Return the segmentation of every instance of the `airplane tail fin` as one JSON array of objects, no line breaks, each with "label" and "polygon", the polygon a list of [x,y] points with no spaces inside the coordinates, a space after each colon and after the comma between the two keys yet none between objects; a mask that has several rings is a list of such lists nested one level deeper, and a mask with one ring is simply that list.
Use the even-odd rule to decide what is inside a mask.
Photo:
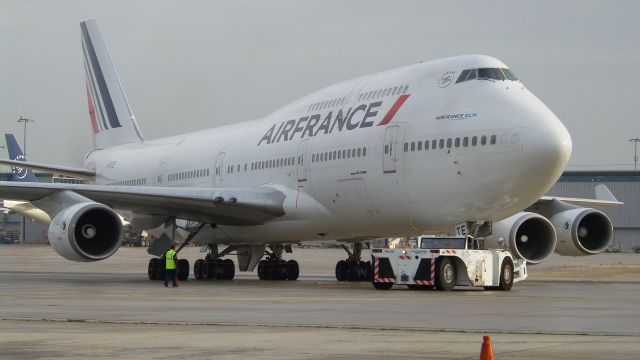
[{"label": "airplane tail fin", "polygon": [[[5,134],[5,136],[9,158],[16,161],[26,161],[25,157],[13,134]],[[11,181],[28,182],[38,182],[38,181],[31,169],[24,167],[12,166],[12,176]]]},{"label": "airplane tail fin", "polygon": [[80,23],[83,54],[86,76],[87,98],[95,148],[102,149],[123,144],[144,141],[110,57],[105,43],[102,37],[96,19],[90,19]]}]

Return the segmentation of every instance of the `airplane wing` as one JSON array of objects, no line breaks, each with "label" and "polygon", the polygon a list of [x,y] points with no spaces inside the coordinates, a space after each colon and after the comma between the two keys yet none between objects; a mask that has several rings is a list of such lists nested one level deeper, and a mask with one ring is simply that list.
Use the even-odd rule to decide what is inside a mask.
[{"label": "airplane wing", "polygon": [[57,193],[70,191],[89,199],[119,209],[128,210],[155,215],[164,215],[204,222],[228,225],[258,225],[284,215],[285,193],[268,186],[262,186],[251,188],[182,188],[160,187],[137,187],[73,184],[30,183],[0,182],[0,198],[16,199],[37,202]]},{"label": "airplane wing", "polygon": [[83,168],[70,167],[37,163],[25,161],[18,161],[14,160],[0,159],[0,164],[8,166],[16,167],[21,168],[28,168],[34,170],[53,172],[58,174],[91,180],[95,179],[95,170],[91,170]]},{"label": "airplane wing", "polygon": [[541,197],[532,207],[551,201],[556,200],[574,205],[586,207],[615,207],[625,204],[622,202],[618,201],[605,184],[600,184],[595,186],[596,199],[568,198],[564,197],[546,196]]}]

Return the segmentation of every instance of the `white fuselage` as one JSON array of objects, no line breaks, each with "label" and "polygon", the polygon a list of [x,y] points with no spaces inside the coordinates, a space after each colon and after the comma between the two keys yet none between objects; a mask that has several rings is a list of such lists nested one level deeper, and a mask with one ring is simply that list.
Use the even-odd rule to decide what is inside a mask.
[{"label": "white fuselage", "polygon": [[285,193],[284,216],[263,225],[238,227],[222,226],[215,229],[211,243],[282,243],[334,239],[352,239],[450,231],[455,224],[465,221],[498,221],[522,210],[533,203],[553,185],[564,169],[571,152],[571,139],[565,127],[550,110],[518,81],[475,80],[455,83],[462,70],[481,68],[507,68],[501,61],[486,56],[463,56],[418,64],[339,83],[302,98],[261,119],[187,134],[95,151],[87,156],[85,165],[97,171],[97,184],[188,187],[227,187],[242,188],[269,185]]}]

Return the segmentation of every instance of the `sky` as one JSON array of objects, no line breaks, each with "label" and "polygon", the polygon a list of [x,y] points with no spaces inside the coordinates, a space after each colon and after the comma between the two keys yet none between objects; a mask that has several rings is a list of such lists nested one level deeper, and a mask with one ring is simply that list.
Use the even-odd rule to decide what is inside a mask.
[{"label": "sky", "polygon": [[145,137],[151,139],[259,118],[288,103],[322,87],[346,79],[424,61],[463,54],[486,54],[502,60],[565,124],[573,138],[573,153],[568,170],[633,170],[634,146],[628,139],[640,136],[640,118],[634,109],[640,98],[640,43],[636,38],[640,33],[640,2],[636,1],[422,1],[237,1],[182,1],[0,0],[0,122],[3,132],[13,132],[22,145],[23,124],[16,121],[21,116],[35,120],[27,126],[27,156],[30,161],[79,167],[82,157],[92,149],[80,39],[79,21],[89,18],[97,19],[130,103]]}]

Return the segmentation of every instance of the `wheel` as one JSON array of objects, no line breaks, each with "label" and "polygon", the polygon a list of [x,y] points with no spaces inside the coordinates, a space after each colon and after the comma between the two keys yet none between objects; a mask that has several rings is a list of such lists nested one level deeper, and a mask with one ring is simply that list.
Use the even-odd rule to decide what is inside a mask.
[{"label": "wheel", "polygon": [[151,280],[157,280],[157,272],[156,270],[157,266],[155,263],[159,260],[156,258],[151,258],[148,263],[148,278]]},{"label": "wheel", "polygon": [[388,282],[372,282],[372,286],[373,285],[375,289],[382,290],[388,290],[392,288],[393,284],[394,283]]},{"label": "wheel", "polygon": [[180,281],[184,281],[188,279],[189,277],[190,267],[189,263],[187,259],[179,259],[177,265],[177,272],[178,272],[177,276]]},{"label": "wheel", "polygon": [[286,263],[287,275],[287,279],[291,281],[297,280],[299,276],[299,264],[294,260],[290,260]]},{"label": "wheel", "polygon": [[500,282],[498,288],[504,291],[508,291],[512,288],[513,284],[513,278],[514,266],[512,260],[509,258],[505,258],[502,263],[500,277]]},{"label": "wheel", "polygon": [[367,281],[369,277],[369,271],[370,265],[366,262],[361,260],[358,264],[358,280],[356,281]]},{"label": "wheel", "polygon": [[271,272],[270,261],[266,260],[261,260],[258,265],[258,276],[260,280],[270,280],[271,278]]},{"label": "wheel", "polygon": [[222,261],[223,267],[223,279],[228,280],[233,280],[233,279],[235,275],[235,265],[232,259],[225,259]]},{"label": "wheel", "polygon": [[287,263],[283,260],[277,260],[273,262],[273,275],[272,275],[274,280],[285,280],[288,278]]},{"label": "wheel", "polygon": [[195,261],[194,266],[194,270],[193,268],[194,273],[194,277],[199,280],[204,278],[202,274],[202,270],[204,262],[204,260],[203,259],[199,259]]},{"label": "wheel", "polygon": [[212,262],[204,261],[202,264],[202,271],[201,269],[203,279],[213,279],[215,274],[214,270],[214,263]]},{"label": "wheel", "polygon": [[340,281],[346,281],[345,266],[346,268],[347,263],[345,260],[341,260],[337,262],[335,270],[335,275],[337,280]]},{"label": "wheel", "polygon": [[455,286],[456,282],[456,272],[455,265],[452,259],[448,257],[442,257],[438,259],[436,274],[436,288],[439,290],[448,291],[452,290]]}]

